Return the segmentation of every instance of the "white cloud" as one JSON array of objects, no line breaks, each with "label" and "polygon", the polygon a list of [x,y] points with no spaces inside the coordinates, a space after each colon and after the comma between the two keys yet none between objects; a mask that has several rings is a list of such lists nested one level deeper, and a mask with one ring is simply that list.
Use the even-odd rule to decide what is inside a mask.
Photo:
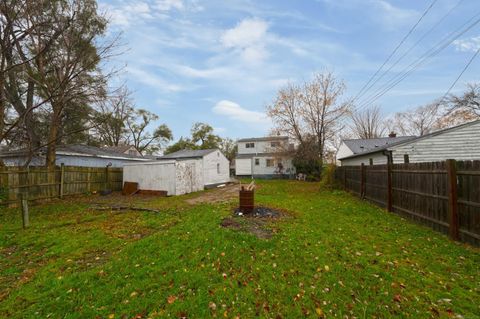
[{"label": "white cloud", "polygon": [[158,10],[163,11],[169,11],[173,9],[180,10],[184,10],[185,8],[185,6],[182,0],[157,0],[155,6]]},{"label": "white cloud", "polygon": [[394,29],[400,26],[411,23],[414,18],[418,17],[419,13],[415,10],[402,8],[393,4],[386,0],[316,0],[332,6],[336,6],[346,10],[353,10],[357,12],[364,11],[368,14],[372,21],[375,21],[390,29]]},{"label": "white cloud", "polygon": [[169,83],[163,79],[151,73],[138,68],[128,66],[127,69],[127,73],[133,76],[133,77],[137,82],[142,83],[155,88],[160,91],[169,92],[176,92],[184,90],[184,88],[178,85]]},{"label": "white cloud", "polygon": [[271,124],[270,120],[267,118],[266,114],[261,112],[249,110],[242,107],[238,104],[234,102],[226,100],[222,100],[216,104],[213,108],[213,112],[217,114],[223,115],[234,121],[239,121],[250,124],[269,125]]},{"label": "white cloud", "polygon": [[455,40],[453,43],[457,51],[466,52],[473,52],[477,51],[480,47],[480,36],[476,36],[478,37],[472,37],[467,39],[463,39]]},{"label": "white cloud", "polygon": [[221,42],[226,48],[230,48],[240,53],[244,60],[251,63],[257,63],[262,61],[267,58],[269,54],[265,46],[268,28],[269,27],[267,22],[261,19],[252,18],[248,18],[243,20],[233,28],[225,31],[221,37]]}]

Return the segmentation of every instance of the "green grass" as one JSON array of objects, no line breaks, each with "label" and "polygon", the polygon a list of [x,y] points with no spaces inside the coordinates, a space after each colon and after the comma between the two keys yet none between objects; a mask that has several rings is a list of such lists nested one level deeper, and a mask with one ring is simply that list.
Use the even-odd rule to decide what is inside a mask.
[{"label": "green grass", "polygon": [[480,250],[451,241],[445,236],[377,208],[340,191],[319,191],[319,184],[281,181],[261,182],[256,197],[257,202],[286,211],[291,216],[268,224],[274,235],[269,239],[259,239],[252,234],[219,226],[223,218],[230,215],[235,203],[190,206],[183,200],[197,195],[142,201],[136,204],[159,209],[164,213],[95,211],[90,208],[91,198],[63,201],[31,208],[31,229],[22,231],[19,210],[8,209],[0,213],[0,318],[176,318],[184,316],[191,318],[250,318],[254,317],[273,318],[319,317],[378,318],[400,317],[411,318],[451,317],[480,318]]}]

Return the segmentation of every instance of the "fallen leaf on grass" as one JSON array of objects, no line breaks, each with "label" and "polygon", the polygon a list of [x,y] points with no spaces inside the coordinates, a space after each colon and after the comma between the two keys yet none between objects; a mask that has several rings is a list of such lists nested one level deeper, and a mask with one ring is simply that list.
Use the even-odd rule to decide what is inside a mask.
[{"label": "fallen leaf on grass", "polygon": [[173,295],[172,295],[168,297],[167,300],[168,304],[170,304],[174,303],[177,299],[177,297]]},{"label": "fallen leaf on grass", "polygon": [[317,315],[319,316],[317,317],[324,318],[324,314],[323,310],[319,307],[318,306],[315,310]]}]

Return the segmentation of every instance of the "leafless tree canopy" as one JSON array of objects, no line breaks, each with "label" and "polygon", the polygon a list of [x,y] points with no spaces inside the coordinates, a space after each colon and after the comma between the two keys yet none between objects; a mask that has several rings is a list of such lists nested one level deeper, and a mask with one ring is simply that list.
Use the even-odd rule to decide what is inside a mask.
[{"label": "leafless tree canopy", "polygon": [[344,120],[350,109],[351,103],[344,98],[345,88],[345,84],[341,81],[335,78],[334,74],[330,72],[324,72],[314,76],[313,80],[306,82],[301,85],[289,84],[279,91],[273,103],[267,107],[267,115],[272,118],[277,132],[288,135],[298,142],[299,146],[299,152],[302,152],[301,158],[307,157],[322,162],[324,158],[327,145],[344,126]]},{"label": "leafless tree canopy", "polygon": [[386,128],[384,123],[384,119],[378,106],[373,107],[369,108],[352,112],[351,117],[352,124],[350,126],[351,131],[353,135],[357,138],[363,139],[378,138],[383,136],[386,132]]}]

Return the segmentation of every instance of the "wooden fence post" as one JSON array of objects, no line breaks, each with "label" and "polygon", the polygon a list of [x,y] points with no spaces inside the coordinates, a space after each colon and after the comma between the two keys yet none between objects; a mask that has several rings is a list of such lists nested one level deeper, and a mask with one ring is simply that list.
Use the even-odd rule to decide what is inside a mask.
[{"label": "wooden fence post", "polygon": [[60,172],[60,181],[59,194],[59,198],[62,199],[63,199],[64,194],[64,190],[65,174],[65,170],[64,163],[61,163]]},{"label": "wooden fence post", "polygon": [[390,161],[387,164],[387,210],[390,212],[394,211],[393,210],[393,202],[392,175],[392,162],[391,164]]},{"label": "wooden fence post", "polygon": [[457,179],[456,165],[456,161],[453,159],[449,159],[446,161],[448,180],[448,211],[449,233],[450,237],[455,240],[459,240],[459,227],[458,204]]},{"label": "wooden fence post", "polygon": [[29,219],[28,200],[28,193],[22,193],[21,196],[22,217],[22,221],[23,227],[24,229],[29,227]]},{"label": "wooden fence post", "polygon": [[109,182],[109,165],[107,165],[105,169],[105,190],[110,189],[108,188],[109,184],[108,186]]},{"label": "wooden fence post", "polygon": [[347,168],[345,167],[343,167],[343,179],[344,189],[347,190]]},{"label": "wooden fence post", "polygon": [[366,184],[365,186],[366,180],[365,167],[364,163],[361,163],[361,172],[360,170],[361,176],[361,183],[360,196],[363,200],[365,198]]}]

